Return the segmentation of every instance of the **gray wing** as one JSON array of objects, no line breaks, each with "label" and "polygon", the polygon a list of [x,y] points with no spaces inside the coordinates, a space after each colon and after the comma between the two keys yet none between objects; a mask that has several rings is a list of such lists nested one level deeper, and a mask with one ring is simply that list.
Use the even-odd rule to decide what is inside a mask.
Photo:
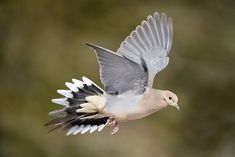
[{"label": "gray wing", "polygon": [[136,90],[136,92],[143,92],[148,83],[148,72],[146,66],[146,65],[143,61],[143,59],[139,64],[129,59],[111,51],[107,49],[91,44],[86,43],[86,45],[93,49],[96,53],[99,62],[100,68],[100,74],[101,80],[105,87],[105,91],[109,94],[118,94],[123,93],[130,90]]},{"label": "gray wing", "polygon": [[120,54],[141,65],[141,57],[146,62],[149,73],[149,78],[148,83],[151,88],[153,81],[156,74],[163,69],[168,65],[169,59],[167,56],[169,54],[172,43],[173,35],[173,29],[172,22],[171,18],[168,18],[164,13],[160,16],[157,12],[152,16],[148,16],[146,21],[145,19],[125,40],[121,43],[120,48],[116,51]]}]

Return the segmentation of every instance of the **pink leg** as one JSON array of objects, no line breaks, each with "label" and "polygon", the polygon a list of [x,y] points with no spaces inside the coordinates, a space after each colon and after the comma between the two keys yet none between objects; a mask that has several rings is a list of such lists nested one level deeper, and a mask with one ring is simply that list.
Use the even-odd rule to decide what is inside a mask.
[{"label": "pink leg", "polygon": [[119,125],[120,124],[116,123],[111,133],[112,135],[116,133],[116,131],[117,133],[119,129]]},{"label": "pink leg", "polygon": [[110,118],[109,121],[110,122],[106,125],[112,127],[113,130],[112,130],[111,134],[115,134],[119,129],[119,125],[117,121],[113,118]]}]

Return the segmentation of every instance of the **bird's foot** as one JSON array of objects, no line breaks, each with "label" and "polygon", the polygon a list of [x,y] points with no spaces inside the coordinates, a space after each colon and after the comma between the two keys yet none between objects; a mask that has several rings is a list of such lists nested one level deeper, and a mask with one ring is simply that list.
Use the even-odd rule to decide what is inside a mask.
[{"label": "bird's foot", "polygon": [[111,133],[112,135],[116,133],[117,131],[118,133],[119,128],[119,124],[117,123],[113,128],[112,132]]},{"label": "bird's foot", "polygon": [[112,127],[112,132],[111,133],[112,135],[116,133],[117,131],[118,133],[119,128],[119,124],[118,123],[114,118],[110,118],[109,121],[110,122],[106,125]]}]

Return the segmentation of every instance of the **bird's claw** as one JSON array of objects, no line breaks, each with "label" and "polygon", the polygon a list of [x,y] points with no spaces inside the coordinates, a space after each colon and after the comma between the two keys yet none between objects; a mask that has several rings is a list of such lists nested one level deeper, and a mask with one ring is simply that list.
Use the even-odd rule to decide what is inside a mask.
[{"label": "bird's claw", "polygon": [[111,127],[115,125],[117,123],[115,122],[117,121],[113,120],[106,125]]},{"label": "bird's claw", "polygon": [[116,131],[117,133],[119,129],[119,125],[117,121],[113,118],[112,118],[108,121],[110,122],[106,125],[112,127],[112,132],[111,133],[112,135],[116,133]]},{"label": "bird's claw", "polygon": [[112,135],[116,133],[117,131],[118,133],[119,127],[118,123],[117,126],[116,124],[111,133]]}]

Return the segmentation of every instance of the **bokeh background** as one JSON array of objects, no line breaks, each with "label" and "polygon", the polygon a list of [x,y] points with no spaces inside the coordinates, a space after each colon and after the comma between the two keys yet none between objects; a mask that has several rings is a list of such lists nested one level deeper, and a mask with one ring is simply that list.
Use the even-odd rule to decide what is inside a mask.
[{"label": "bokeh background", "polygon": [[[92,157],[116,157],[120,156],[137,157],[155,156],[160,157],[235,157],[235,152],[235,34],[235,0],[151,0],[147,1],[135,0],[112,1],[108,0],[20,0],[0,0],[0,118],[0,156],[5,157]],[[50,111],[59,107],[50,102],[51,98],[60,97],[55,90],[65,88],[64,82],[69,81],[73,78],[80,78],[84,75],[101,85],[99,78],[99,68],[94,53],[83,44],[86,41],[106,47],[112,50],[116,50],[121,42],[146,16],[157,11],[166,13],[173,18],[174,26],[174,40],[168,67],[156,76],[154,87],[162,89],[171,89],[178,94],[181,111],[177,112],[174,108],[169,107],[158,113],[141,120],[130,122],[122,125],[120,131],[115,135],[111,136],[108,128],[102,132],[98,133],[66,137],[62,132],[47,133],[48,129],[43,126],[45,122],[52,118],[46,114]]]}]

